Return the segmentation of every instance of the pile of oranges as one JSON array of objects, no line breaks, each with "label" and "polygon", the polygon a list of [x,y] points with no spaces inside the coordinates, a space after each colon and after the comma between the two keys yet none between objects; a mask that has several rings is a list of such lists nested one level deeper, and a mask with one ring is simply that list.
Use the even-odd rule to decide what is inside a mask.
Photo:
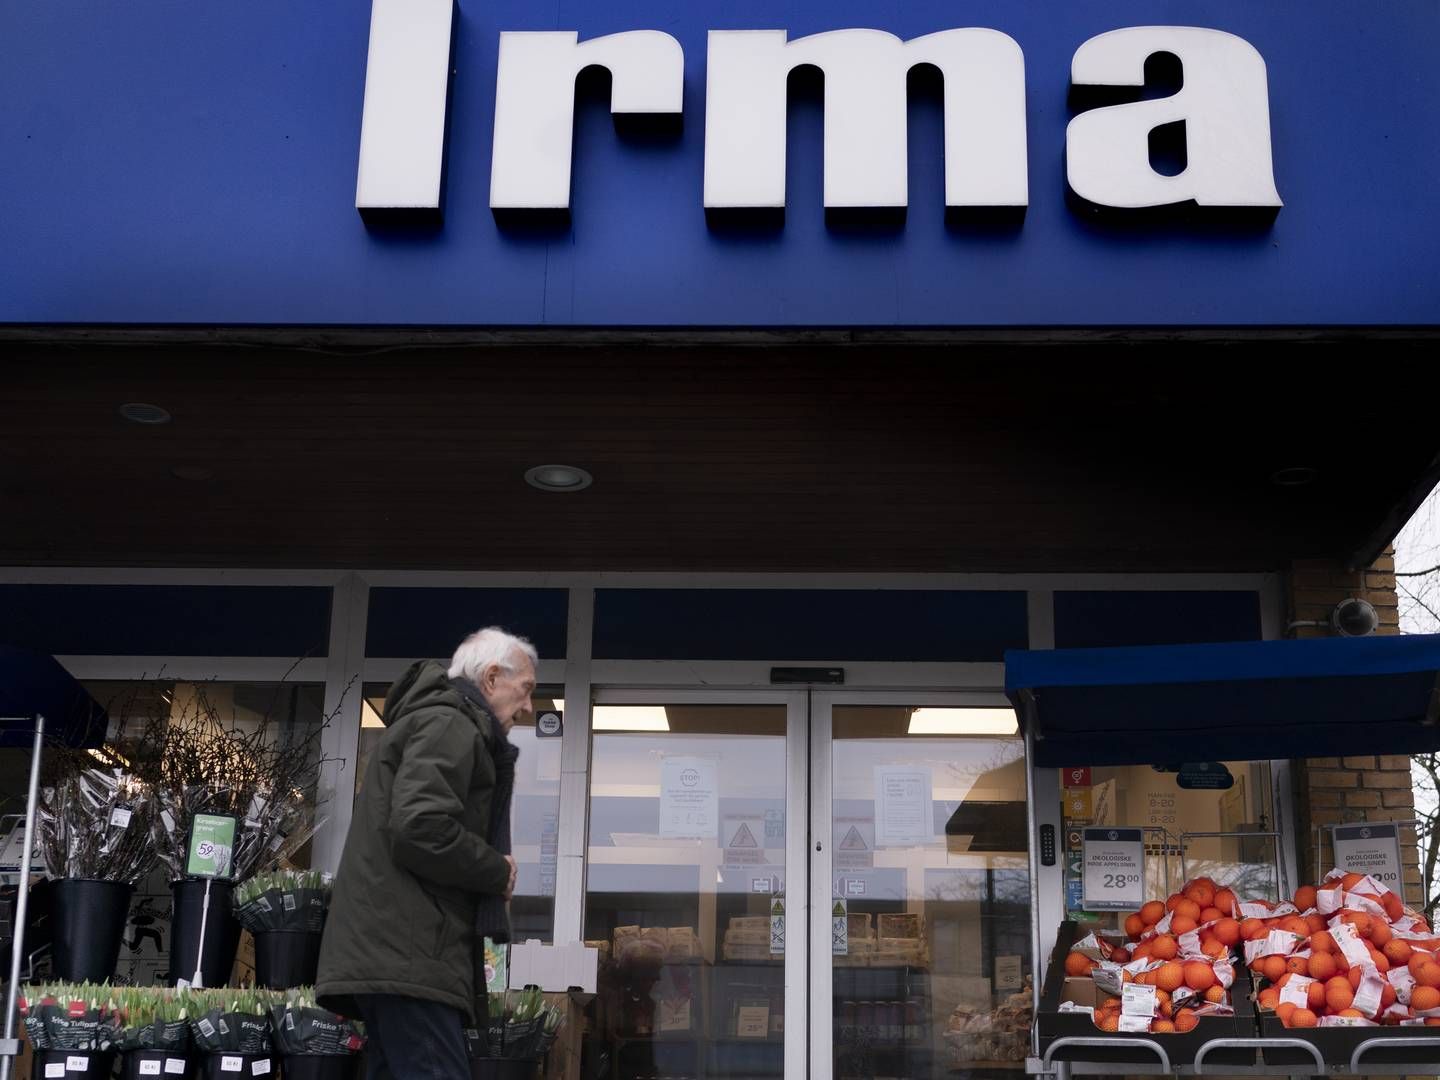
[{"label": "pile of oranges", "polygon": [[1266,981],[1255,999],[1262,1013],[1274,1013],[1288,1029],[1349,1025],[1418,1025],[1440,1028],[1440,939],[1421,916],[1405,907],[1401,897],[1363,875],[1336,872],[1318,886],[1302,886],[1288,905],[1266,906],[1273,914],[1243,918],[1239,927],[1251,970]]},{"label": "pile of oranges", "polygon": [[[1117,946],[1095,939],[1087,939],[1088,951],[1078,946],[1066,956],[1065,973],[1071,977],[1090,976],[1100,985],[1121,989],[1128,983],[1154,987],[1154,1011],[1146,1030],[1157,1034],[1189,1032],[1207,1015],[1231,1015],[1228,990],[1234,980],[1231,950],[1241,942],[1240,922],[1232,916],[1239,906],[1234,894],[1207,878],[1197,878],[1165,902],[1152,901],[1124,920],[1130,946]],[[1094,1022],[1103,1032],[1137,1029],[1122,1022],[1122,997],[1109,993],[1095,1009]],[[1086,952],[1101,954],[1099,962]]]}]

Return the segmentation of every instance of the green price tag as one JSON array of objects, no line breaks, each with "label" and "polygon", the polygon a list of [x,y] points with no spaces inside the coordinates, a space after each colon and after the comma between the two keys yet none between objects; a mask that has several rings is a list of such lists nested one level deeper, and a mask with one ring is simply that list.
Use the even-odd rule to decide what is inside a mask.
[{"label": "green price tag", "polygon": [[238,822],[235,817],[209,814],[196,814],[192,822],[188,850],[186,870],[187,875],[200,878],[222,879],[232,877],[232,861]]}]

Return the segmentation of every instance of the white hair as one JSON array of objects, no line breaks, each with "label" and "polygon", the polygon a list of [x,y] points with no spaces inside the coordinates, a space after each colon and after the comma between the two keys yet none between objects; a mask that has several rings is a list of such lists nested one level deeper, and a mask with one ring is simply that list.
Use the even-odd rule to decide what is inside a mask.
[{"label": "white hair", "polygon": [[447,674],[451,678],[463,677],[479,684],[486,670],[495,665],[508,673],[514,673],[519,665],[517,653],[529,658],[532,666],[538,666],[538,655],[536,649],[528,640],[509,634],[497,627],[486,627],[466,637],[455,651]]}]

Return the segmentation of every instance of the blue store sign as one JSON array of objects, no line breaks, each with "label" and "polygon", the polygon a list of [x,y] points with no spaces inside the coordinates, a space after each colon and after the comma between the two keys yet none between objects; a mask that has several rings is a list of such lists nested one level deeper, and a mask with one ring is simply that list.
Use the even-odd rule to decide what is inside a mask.
[{"label": "blue store sign", "polygon": [[[55,0],[0,12],[0,37],[11,43],[0,81],[0,322],[730,327],[1435,325],[1440,261],[1431,189],[1440,161],[1432,120],[1440,106],[1440,13],[1429,0],[1401,0],[1370,12],[1337,1],[1260,5],[1234,0],[997,3],[724,3],[536,4],[437,0],[256,1],[241,5],[95,4]],[[610,70],[610,84],[572,96],[575,77],[593,66]],[[824,101],[791,80],[807,70],[824,71]]]}]

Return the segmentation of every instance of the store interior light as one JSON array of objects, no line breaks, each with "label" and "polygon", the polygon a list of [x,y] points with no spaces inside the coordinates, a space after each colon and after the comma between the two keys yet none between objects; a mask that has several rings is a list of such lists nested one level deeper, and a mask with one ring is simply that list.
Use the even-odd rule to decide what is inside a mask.
[{"label": "store interior light", "polygon": [[907,732],[912,735],[981,735],[1012,736],[1018,733],[1018,721],[1014,710],[1009,708],[919,708],[912,713]]},{"label": "store interior light", "polygon": [[592,728],[597,731],[670,731],[668,719],[664,706],[602,706],[594,707],[593,713]]},{"label": "store interior light", "polygon": [[362,728],[383,728],[385,725],[380,715],[368,700],[364,700],[362,706]]}]

